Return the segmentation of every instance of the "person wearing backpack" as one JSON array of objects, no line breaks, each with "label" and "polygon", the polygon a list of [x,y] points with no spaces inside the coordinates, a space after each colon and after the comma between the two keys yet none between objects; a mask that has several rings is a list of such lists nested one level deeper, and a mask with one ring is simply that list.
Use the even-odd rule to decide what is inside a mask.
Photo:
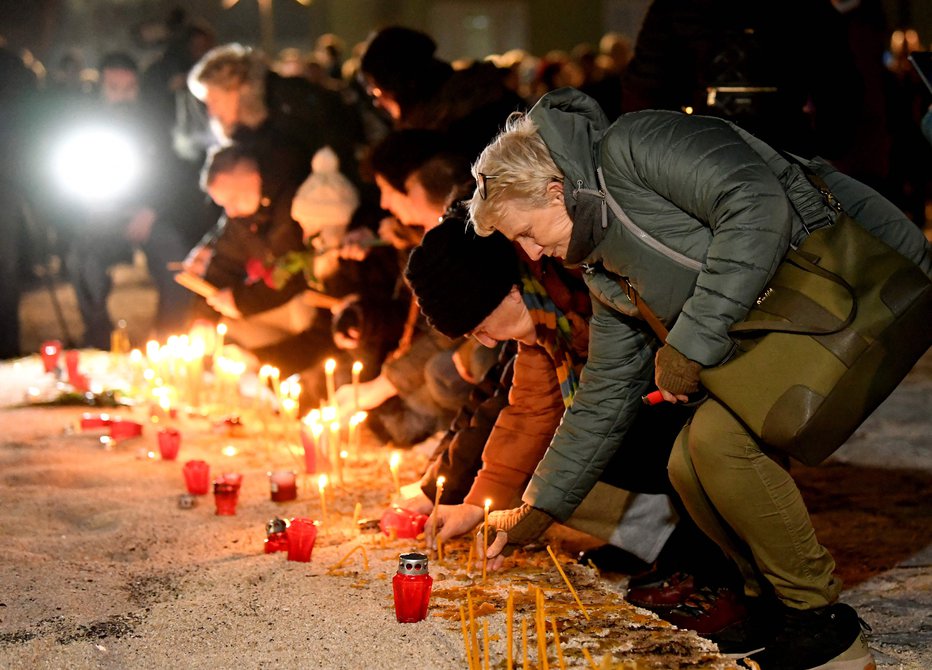
[{"label": "person wearing backpack", "polygon": [[[589,356],[573,406],[568,409],[546,455],[536,469],[519,508],[492,513],[489,530],[497,531],[487,554],[497,569],[511,549],[535,540],[552,522],[566,520],[604,471],[653,382],[668,402],[685,402],[699,387],[699,372],[722,362],[734,349],[728,330],[746,316],[787,253],[833,213],[803,172],[773,148],[725,120],[652,110],[627,114],[611,125],[593,100],[571,88],[547,94],[526,116],[513,116],[502,133],[483,152],[473,167],[478,186],[469,204],[472,223],[481,235],[498,229],[535,259],[545,254],[582,267],[593,298]],[[722,404],[710,397],[699,406],[691,423],[680,433],[668,464],[671,480],[693,519],[738,564],[754,613],[743,626],[716,640],[721,650],[749,656],[764,669],[869,668],[873,663],[855,610],[837,601],[841,587],[831,555],[817,540],[801,494],[785,467],[786,457],[763,446]],[[930,245],[897,208],[867,187],[816,160],[803,163],[824,180],[861,226],[914,263],[926,277],[932,276]],[[645,320],[645,302],[670,332],[663,347]]]}]

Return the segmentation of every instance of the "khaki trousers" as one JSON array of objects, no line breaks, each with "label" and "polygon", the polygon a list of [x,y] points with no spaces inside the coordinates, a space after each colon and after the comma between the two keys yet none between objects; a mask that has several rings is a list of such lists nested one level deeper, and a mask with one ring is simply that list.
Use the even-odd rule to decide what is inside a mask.
[{"label": "khaki trousers", "polygon": [[710,398],[698,408],[691,423],[684,427],[673,446],[668,466],[671,481],[696,524],[736,562],[744,577],[748,595],[757,596],[769,589],[759,580],[763,577],[784,605],[800,609],[813,609],[836,601],[842,584],[834,574],[835,563],[828,551],[819,543],[798,487],[782,465],[764,452],[727,409]]}]

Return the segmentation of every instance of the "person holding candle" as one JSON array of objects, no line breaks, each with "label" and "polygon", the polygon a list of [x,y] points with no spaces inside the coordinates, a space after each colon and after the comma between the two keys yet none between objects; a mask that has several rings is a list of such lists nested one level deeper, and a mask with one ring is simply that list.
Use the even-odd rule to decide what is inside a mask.
[{"label": "person holding candle", "polygon": [[[406,276],[430,325],[451,336],[470,333],[483,344],[514,339],[519,343],[506,407],[502,408],[502,394],[494,396],[475,413],[484,421],[491,415],[491,434],[476,422],[457,436],[446,459],[459,482],[445,469],[444,493],[450,487],[460,491],[458,504],[442,504],[433,511],[433,518],[426,531],[431,546],[470,530],[483,521],[484,500],[491,499],[497,511],[518,504],[522,492],[552,439],[566,408],[572,404],[588,349],[588,297],[580,278],[549,259],[519,262],[519,251],[501,235],[480,238],[468,230],[462,209],[428,232],[409,260]],[[689,408],[668,406],[644,407],[615,464],[585,508],[594,512],[570,520],[568,524],[613,542],[627,556],[633,572],[644,571],[656,557],[673,531],[673,517],[666,494],[673,494],[666,475],[666,461],[674,438],[691,413]],[[724,559],[712,543],[704,542],[708,561],[694,561],[690,569],[707,573],[709,580],[725,581],[716,571]],[[476,451],[481,458],[481,470],[462,468],[460,464],[471,459]],[[703,555],[701,532],[692,553]],[[430,501],[418,511],[430,511]]]},{"label": "person holding candle", "polygon": [[[479,181],[469,207],[473,223],[484,235],[498,230],[521,245],[531,257],[553,256],[569,264],[584,264],[594,300],[589,357],[573,407],[567,411],[518,508],[492,513],[489,523],[499,532],[488,553],[497,567],[509,550],[535,540],[553,521],[568,518],[607,467],[619,442],[626,438],[641,405],[639,398],[655,382],[669,403],[681,403],[697,388],[701,369],[719,364],[734,347],[727,330],[741,320],[761,293],[790,245],[805,240],[807,226],[824,227],[831,211],[807,177],[775,149],[724,120],[653,111],[624,115],[611,125],[594,101],[576,90],[563,89],[546,95],[526,116],[513,118],[473,167]],[[669,461],[670,477],[693,518],[741,568],[745,591],[755,598],[759,636],[750,625],[732,650],[748,652],[762,668],[867,667],[874,665],[854,609],[837,601],[841,587],[830,552],[818,542],[801,495],[780,457],[764,447],[717,401],[707,399],[677,439]],[[856,219],[862,214],[871,231],[916,264],[927,275],[932,275],[932,256],[928,242],[896,208],[870,189],[815,159],[804,164],[823,179]],[[625,275],[671,332],[662,346],[612,272]]]},{"label": "person holding candle", "polygon": [[[468,397],[475,383],[494,362],[496,353],[459,339],[452,340],[430,328],[422,319],[403,284],[398,287],[408,313],[397,349],[390,354],[375,377],[359,386],[359,406],[365,410],[379,409],[370,416],[369,425],[377,434],[398,444],[411,444],[421,441],[448,425]],[[440,132],[412,129],[391,133],[372,150],[371,163],[381,194],[381,206],[393,213],[403,227],[415,233],[403,235],[385,234],[384,238],[398,248],[404,259],[423,232],[437,226],[450,202],[468,193],[471,182],[466,157],[450,149],[447,139]],[[372,247],[373,233],[360,229],[347,236],[342,252],[346,258],[366,258],[379,249]],[[337,399],[342,413],[352,412],[356,396],[349,387],[338,388]]]}]

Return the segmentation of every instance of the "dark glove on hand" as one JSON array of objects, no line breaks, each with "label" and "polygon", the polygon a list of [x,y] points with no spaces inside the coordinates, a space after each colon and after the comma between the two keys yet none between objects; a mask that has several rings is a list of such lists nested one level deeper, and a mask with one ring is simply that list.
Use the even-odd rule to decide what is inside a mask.
[{"label": "dark glove on hand", "polygon": [[536,508],[524,504],[517,508],[490,512],[488,521],[489,529],[489,542],[493,541],[498,531],[506,532],[508,536],[508,542],[501,555],[510,556],[515,549],[530,543],[537,539],[547,530],[554,520],[549,514]]},{"label": "dark glove on hand", "polygon": [[658,388],[668,391],[675,395],[686,395],[697,392],[699,388],[699,374],[702,368],[700,364],[689,359],[669,344],[666,344],[657,351],[655,362],[655,382]]}]

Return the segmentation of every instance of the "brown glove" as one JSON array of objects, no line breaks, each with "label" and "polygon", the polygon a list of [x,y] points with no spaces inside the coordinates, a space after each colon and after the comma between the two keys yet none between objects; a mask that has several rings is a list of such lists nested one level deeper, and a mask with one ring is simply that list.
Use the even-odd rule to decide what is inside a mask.
[{"label": "brown glove", "polygon": [[555,520],[550,515],[543,511],[523,503],[519,508],[491,512],[488,519],[490,543],[494,540],[496,533],[502,531],[508,533],[508,543],[502,551],[503,555],[508,556],[512,554],[515,549],[532,542],[541,536]]},{"label": "brown glove", "polygon": [[657,351],[655,362],[655,382],[658,388],[666,390],[675,395],[686,395],[697,392],[699,387],[699,374],[702,368],[700,364],[689,359],[669,344],[666,344]]}]

